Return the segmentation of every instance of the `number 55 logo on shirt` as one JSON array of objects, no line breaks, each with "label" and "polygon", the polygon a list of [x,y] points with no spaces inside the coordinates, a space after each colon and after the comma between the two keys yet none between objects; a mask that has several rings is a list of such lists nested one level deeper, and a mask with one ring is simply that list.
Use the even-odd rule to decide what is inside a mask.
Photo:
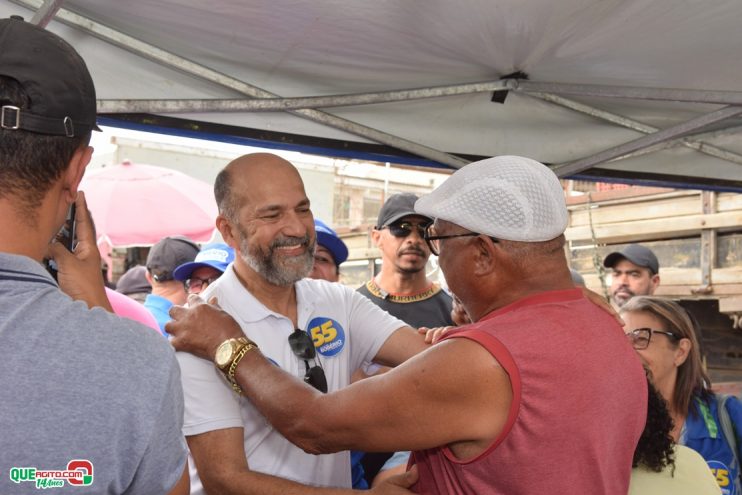
[{"label": "number 55 logo on shirt", "polygon": [[334,356],[341,352],[345,345],[345,333],[341,325],[335,320],[325,317],[318,317],[311,320],[308,325],[309,333],[312,338],[315,347],[320,354],[324,356]]}]

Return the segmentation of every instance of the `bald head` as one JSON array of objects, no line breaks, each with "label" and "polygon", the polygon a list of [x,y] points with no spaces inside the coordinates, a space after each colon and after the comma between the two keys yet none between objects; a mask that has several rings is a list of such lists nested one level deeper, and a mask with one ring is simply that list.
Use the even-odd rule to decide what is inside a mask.
[{"label": "bald head", "polygon": [[217,175],[214,186],[215,199],[219,209],[219,213],[228,219],[235,221],[238,209],[253,197],[256,190],[264,190],[268,186],[284,186],[300,184],[303,191],[303,182],[296,168],[288,161],[274,154],[268,153],[254,153],[241,156],[233,160]]}]

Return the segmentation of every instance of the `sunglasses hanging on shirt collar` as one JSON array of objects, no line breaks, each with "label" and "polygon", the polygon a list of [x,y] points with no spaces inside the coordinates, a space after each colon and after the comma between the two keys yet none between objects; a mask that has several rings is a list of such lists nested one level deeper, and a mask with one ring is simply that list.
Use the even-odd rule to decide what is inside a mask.
[{"label": "sunglasses hanging on shirt collar", "polygon": [[[326,377],[317,357],[313,341],[307,333],[297,328],[288,338],[289,345],[293,353],[298,357],[303,360],[306,368],[304,377],[304,381],[316,389],[327,394],[328,388]],[[309,366],[309,360],[315,360],[316,366]]]}]

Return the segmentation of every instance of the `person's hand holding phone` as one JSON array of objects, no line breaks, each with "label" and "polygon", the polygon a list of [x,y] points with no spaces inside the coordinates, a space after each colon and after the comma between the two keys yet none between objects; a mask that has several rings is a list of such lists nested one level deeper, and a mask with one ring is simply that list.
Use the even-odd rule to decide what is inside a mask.
[{"label": "person's hand holding phone", "polygon": [[111,306],[106,295],[101,269],[101,258],[96,244],[93,223],[85,199],[84,193],[79,191],[75,204],[75,214],[74,221],[65,228],[70,232],[70,239],[59,239],[51,243],[48,252],[50,258],[54,260],[57,266],[57,278],[60,288],[71,297],[76,300],[81,300],[87,303],[89,307],[99,306],[112,312]]}]

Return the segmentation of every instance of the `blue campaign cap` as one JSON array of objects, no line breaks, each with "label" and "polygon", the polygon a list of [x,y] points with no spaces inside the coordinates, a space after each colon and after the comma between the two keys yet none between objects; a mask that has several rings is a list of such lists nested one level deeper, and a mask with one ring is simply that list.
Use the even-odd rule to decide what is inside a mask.
[{"label": "blue campaign cap", "polygon": [[314,221],[317,240],[317,243],[329,250],[332,254],[336,265],[339,265],[348,259],[348,249],[344,242],[339,238],[335,231],[319,219],[315,219]]},{"label": "blue campaign cap", "polygon": [[229,264],[234,261],[235,253],[233,249],[224,243],[213,243],[204,246],[196,256],[194,261],[182,264],[175,269],[172,276],[176,280],[183,281],[187,280],[196,269],[203,267],[210,267],[218,270],[223,273]]}]

